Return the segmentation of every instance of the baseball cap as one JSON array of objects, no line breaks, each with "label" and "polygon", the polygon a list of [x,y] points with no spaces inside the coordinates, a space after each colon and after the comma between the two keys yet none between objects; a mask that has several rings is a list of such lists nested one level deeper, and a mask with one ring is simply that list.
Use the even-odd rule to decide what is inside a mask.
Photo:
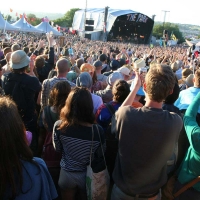
[{"label": "baseball cap", "polygon": [[16,69],[20,69],[29,65],[30,61],[30,60],[26,53],[22,50],[18,50],[14,52],[11,55],[11,68]]},{"label": "baseball cap", "polygon": [[113,70],[117,70],[119,67],[120,66],[118,61],[116,60],[112,60],[110,64],[111,69]]},{"label": "baseball cap", "polygon": [[102,62],[98,60],[96,61],[92,64],[96,67],[101,67],[102,66]]},{"label": "baseball cap", "polygon": [[117,71],[122,73],[124,75],[129,76],[130,71],[127,67],[123,66],[124,67],[120,67]]}]

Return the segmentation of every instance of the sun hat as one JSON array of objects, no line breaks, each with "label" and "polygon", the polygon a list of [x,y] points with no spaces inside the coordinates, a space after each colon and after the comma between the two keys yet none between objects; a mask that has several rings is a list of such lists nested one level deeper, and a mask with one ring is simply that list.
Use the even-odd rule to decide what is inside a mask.
[{"label": "sun hat", "polygon": [[81,74],[77,77],[76,82],[76,86],[81,87],[85,87],[89,89],[92,87],[92,79],[91,75],[87,72],[84,72],[80,73]]},{"label": "sun hat", "polygon": [[146,66],[145,61],[143,59],[139,59],[135,61],[134,64],[134,68],[138,69]]},{"label": "sun hat", "polygon": [[30,61],[30,60],[26,53],[22,50],[18,50],[14,52],[11,55],[11,60],[10,58],[11,62],[11,68],[16,69],[20,69],[29,65]]},{"label": "sun hat", "polygon": [[117,72],[114,72],[107,77],[107,81],[106,79],[108,85],[113,86],[115,81],[118,80],[124,80],[123,75],[119,72],[115,71]]}]

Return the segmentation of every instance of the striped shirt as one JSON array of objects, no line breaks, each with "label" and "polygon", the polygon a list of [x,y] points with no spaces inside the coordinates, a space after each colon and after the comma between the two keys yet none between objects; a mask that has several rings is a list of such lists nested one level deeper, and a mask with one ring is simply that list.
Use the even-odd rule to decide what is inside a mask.
[{"label": "striped shirt", "polygon": [[73,83],[67,80],[67,78],[63,77],[59,77],[59,78],[55,76],[52,78],[44,80],[42,85],[41,100],[41,107],[43,108],[48,105],[48,102],[50,91],[57,82],[62,81],[66,81],[71,85],[69,86],[73,87],[77,86]]},{"label": "striped shirt", "polygon": [[[53,144],[56,151],[61,151],[62,153],[62,158],[60,164],[61,168],[67,171],[86,171],[86,168],[89,163],[90,159],[90,153],[92,142],[92,127],[88,127],[80,125],[72,126],[68,126],[64,132],[57,130],[58,125],[62,122],[60,120],[55,123],[53,133]],[[93,126],[94,132],[93,144],[92,153],[92,159],[94,158],[99,159],[97,158],[102,158],[102,152],[100,140],[96,127]],[[100,135],[102,144],[103,146],[103,150],[105,153],[105,139],[103,129],[98,125]]]}]

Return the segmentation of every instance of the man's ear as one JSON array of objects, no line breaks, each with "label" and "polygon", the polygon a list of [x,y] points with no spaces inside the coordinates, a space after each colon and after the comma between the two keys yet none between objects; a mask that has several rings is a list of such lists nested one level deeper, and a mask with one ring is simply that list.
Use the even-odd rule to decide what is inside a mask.
[{"label": "man's ear", "polygon": [[143,85],[143,89],[146,93],[146,83],[144,81]]}]

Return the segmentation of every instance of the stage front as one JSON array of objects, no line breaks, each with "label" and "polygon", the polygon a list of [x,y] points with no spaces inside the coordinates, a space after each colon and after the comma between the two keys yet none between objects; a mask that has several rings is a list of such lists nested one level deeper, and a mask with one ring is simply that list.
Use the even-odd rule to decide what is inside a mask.
[{"label": "stage front", "polygon": [[118,16],[113,25],[109,33],[108,34],[108,41],[115,41],[130,42],[140,44],[148,44],[149,42],[149,38],[150,38],[154,23],[154,21],[150,18],[147,16],[140,13],[131,13],[129,14]]},{"label": "stage front", "polygon": [[98,40],[104,40],[105,38],[109,41],[115,41],[132,42],[140,44],[149,44],[154,22],[152,19],[145,15],[141,13],[130,10],[125,10],[115,9],[109,8],[107,16],[105,21],[105,8],[90,8],[85,11],[85,9],[76,11],[73,20],[72,28],[78,32],[84,32],[85,28],[85,20],[92,20],[95,22],[91,26],[91,36],[93,31],[101,31],[101,33]]}]

